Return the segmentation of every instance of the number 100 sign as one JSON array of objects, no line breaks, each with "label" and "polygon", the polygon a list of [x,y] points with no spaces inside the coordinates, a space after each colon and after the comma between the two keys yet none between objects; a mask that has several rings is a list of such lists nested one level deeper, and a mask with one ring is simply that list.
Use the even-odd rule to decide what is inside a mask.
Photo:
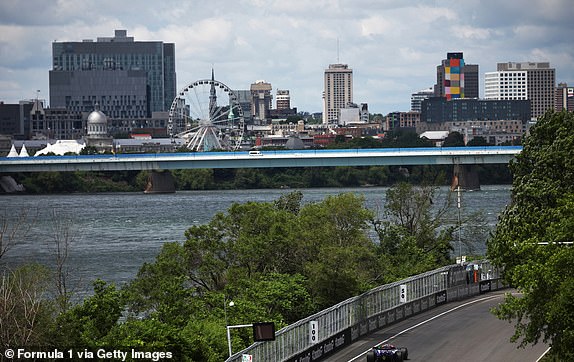
[{"label": "number 100 sign", "polygon": [[316,321],[310,321],[309,324],[309,342],[310,344],[314,344],[318,342],[318,322]]}]

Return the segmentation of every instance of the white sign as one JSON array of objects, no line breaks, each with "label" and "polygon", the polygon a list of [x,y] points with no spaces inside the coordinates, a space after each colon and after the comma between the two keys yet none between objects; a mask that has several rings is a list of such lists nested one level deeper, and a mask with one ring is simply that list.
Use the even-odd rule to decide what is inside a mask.
[{"label": "white sign", "polygon": [[401,284],[400,287],[400,303],[406,303],[407,301],[407,285],[405,284]]},{"label": "white sign", "polygon": [[314,344],[318,342],[318,321],[310,321],[309,324],[309,342],[310,344]]},{"label": "white sign", "polygon": [[242,354],[242,362],[252,362],[253,360],[253,356],[248,354]]}]

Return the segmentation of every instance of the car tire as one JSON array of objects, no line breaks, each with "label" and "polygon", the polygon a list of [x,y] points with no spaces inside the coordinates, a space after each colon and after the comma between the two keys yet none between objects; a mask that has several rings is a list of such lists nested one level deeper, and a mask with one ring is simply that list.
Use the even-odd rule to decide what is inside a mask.
[{"label": "car tire", "polygon": [[395,360],[398,362],[403,362],[404,358],[402,350],[400,350],[395,353]]},{"label": "car tire", "polygon": [[375,355],[374,351],[369,351],[367,354],[367,362],[375,362]]},{"label": "car tire", "polygon": [[403,360],[408,360],[408,349],[406,348],[402,348],[400,349],[402,353]]}]

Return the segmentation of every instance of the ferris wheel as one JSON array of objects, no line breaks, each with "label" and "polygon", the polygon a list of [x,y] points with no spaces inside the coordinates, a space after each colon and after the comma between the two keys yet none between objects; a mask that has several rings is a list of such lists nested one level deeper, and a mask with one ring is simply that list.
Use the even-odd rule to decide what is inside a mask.
[{"label": "ferris wheel", "polygon": [[216,149],[235,150],[240,148],[245,128],[243,112],[238,100],[236,93],[224,84],[215,80],[212,72],[212,78],[193,82],[182,89],[175,98],[170,107],[168,125],[168,132],[171,138],[182,138],[187,148],[193,151],[208,151]]}]

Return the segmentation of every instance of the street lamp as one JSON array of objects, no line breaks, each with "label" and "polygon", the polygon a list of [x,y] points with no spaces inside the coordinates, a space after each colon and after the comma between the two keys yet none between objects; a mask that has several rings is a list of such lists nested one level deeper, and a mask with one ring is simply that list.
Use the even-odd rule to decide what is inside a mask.
[{"label": "street lamp", "polygon": [[231,342],[230,329],[228,324],[227,315],[227,307],[233,307],[235,304],[232,300],[228,302],[226,297],[224,295],[224,311],[225,321],[227,336],[229,355],[230,357],[232,354],[232,349]]},{"label": "street lamp", "polygon": [[457,198],[458,218],[458,229],[459,249],[459,258],[461,265],[462,263],[462,255],[461,234],[461,190],[460,183],[457,187]]}]

